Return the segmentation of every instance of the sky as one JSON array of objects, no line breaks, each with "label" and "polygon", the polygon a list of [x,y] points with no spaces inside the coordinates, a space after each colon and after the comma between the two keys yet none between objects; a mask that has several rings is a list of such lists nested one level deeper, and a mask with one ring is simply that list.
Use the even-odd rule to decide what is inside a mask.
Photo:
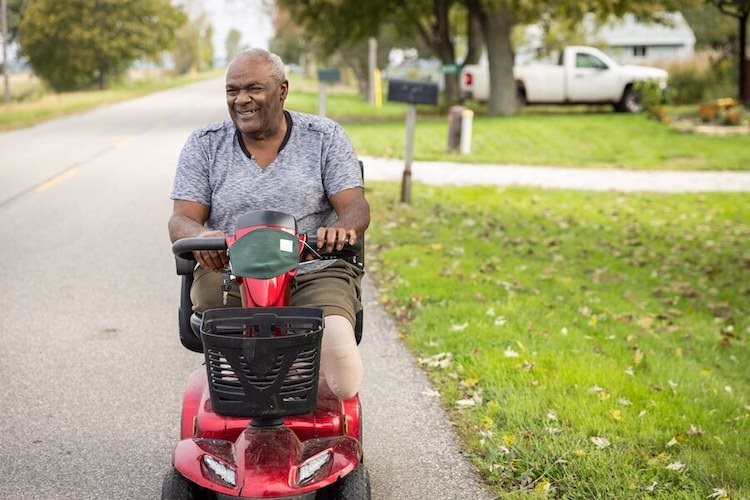
[{"label": "sky", "polygon": [[233,28],[239,30],[242,34],[241,44],[250,47],[268,48],[269,39],[273,36],[273,26],[267,5],[272,4],[269,0],[196,0],[183,2],[193,8],[202,8],[210,17],[214,32],[213,42],[216,59],[223,62],[226,56],[225,43],[228,32]]}]

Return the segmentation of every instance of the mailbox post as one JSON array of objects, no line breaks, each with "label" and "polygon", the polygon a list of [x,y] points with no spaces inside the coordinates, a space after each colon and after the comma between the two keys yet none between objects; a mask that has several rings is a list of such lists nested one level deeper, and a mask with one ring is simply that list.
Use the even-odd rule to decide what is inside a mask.
[{"label": "mailbox post", "polygon": [[329,84],[339,82],[341,78],[339,69],[322,69],[318,71],[318,80],[319,84],[318,95],[318,115],[325,117],[326,112],[327,88]]},{"label": "mailbox post", "polygon": [[437,104],[438,92],[438,85],[431,82],[404,80],[390,80],[388,87],[388,101],[403,102],[408,104],[406,120],[405,165],[402,182],[401,202],[410,203],[411,199],[411,165],[413,160],[414,136],[416,121],[416,104]]}]

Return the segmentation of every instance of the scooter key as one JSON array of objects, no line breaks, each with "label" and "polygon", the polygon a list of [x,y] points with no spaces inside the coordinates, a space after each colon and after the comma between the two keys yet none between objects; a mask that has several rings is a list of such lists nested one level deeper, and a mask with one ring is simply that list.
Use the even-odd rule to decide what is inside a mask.
[{"label": "scooter key", "polygon": [[228,295],[231,290],[230,279],[231,279],[229,271],[224,271],[223,275],[223,279],[222,283],[220,287],[222,294],[223,305],[226,306],[228,302]]}]

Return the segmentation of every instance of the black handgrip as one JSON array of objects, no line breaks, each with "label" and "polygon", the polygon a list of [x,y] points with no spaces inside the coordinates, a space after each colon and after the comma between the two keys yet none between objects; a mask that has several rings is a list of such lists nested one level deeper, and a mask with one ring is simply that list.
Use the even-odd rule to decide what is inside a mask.
[{"label": "black handgrip", "polygon": [[226,240],[222,237],[203,237],[201,238],[195,237],[183,238],[175,241],[172,247],[172,250],[175,255],[184,259],[194,260],[193,251],[207,251],[214,250],[219,251],[227,249]]},{"label": "black handgrip", "polygon": [[340,251],[335,249],[330,252],[323,253],[324,249],[317,248],[317,235],[307,235],[307,243],[302,254],[302,259],[308,256],[312,256],[317,259],[319,254],[321,259],[349,259],[357,256],[361,254],[363,250],[362,240],[358,239],[354,245],[350,245],[347,238],[346,243]]}]

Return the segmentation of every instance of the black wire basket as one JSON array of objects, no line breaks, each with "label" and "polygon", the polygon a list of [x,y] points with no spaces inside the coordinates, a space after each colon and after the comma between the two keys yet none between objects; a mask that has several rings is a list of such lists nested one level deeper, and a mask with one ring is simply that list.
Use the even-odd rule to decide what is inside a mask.
[{"label": "black wire basket", "polygon": [[216,413],[229,416],[270,417],[309,413],[314,410],[317,398],[321,342],[323,331],[323,317],[321,309],[284,307],[280,308],[228,308],[209,310],[204,313],[201,334],[205,355],[211,404]]}]

